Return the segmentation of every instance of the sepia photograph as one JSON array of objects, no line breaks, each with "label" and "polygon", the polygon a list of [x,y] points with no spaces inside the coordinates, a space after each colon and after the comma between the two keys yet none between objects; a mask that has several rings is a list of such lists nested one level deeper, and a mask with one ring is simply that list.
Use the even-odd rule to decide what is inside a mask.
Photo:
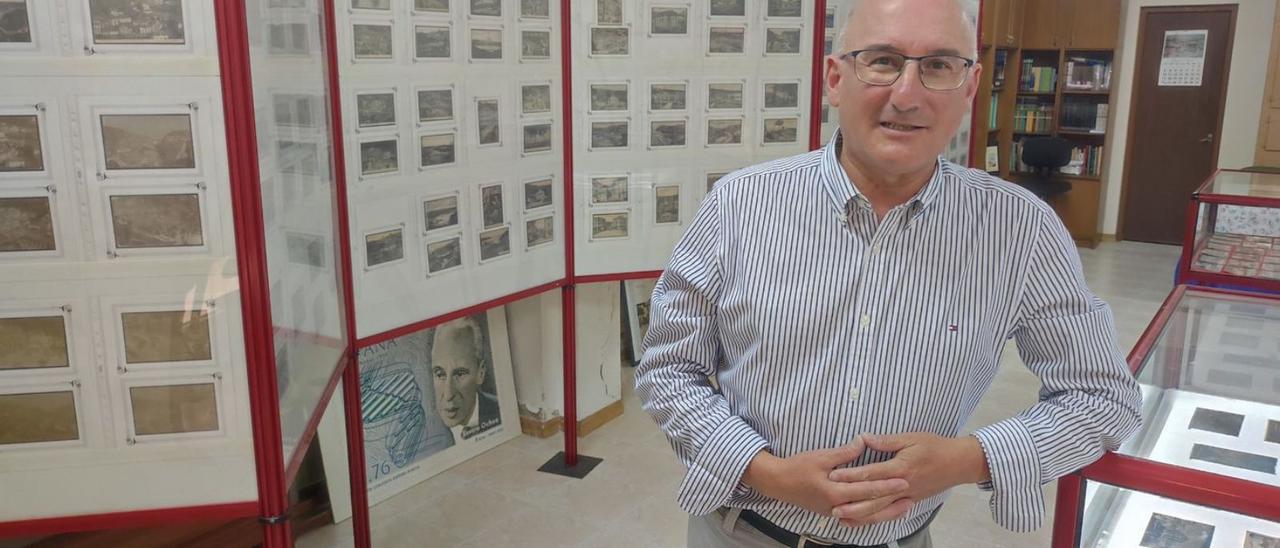
[{"label": "sepia photograph", "polygon": [[366,249],[366,268],[371,268],[397,261],[404,258],[404,250],[403,229],[399,228],[392,229],[369,233],[364,236]]},{"label": "sepia photograph", "polygon": [[271,23],[268,27],[268,51],[273,55],[291,55],[302,56],[309,55],[311,51],[311,27],[305,23]]},{"label": "sepia photograph", "polygon": [[398,171],[398,140],[393,138],[381,140],[360,142],[361,176],[368,176],[389,173]]},{"label": "sepia photograph", "polygon": [[525,18],[546,19],[550,19],[550,0],[521,0],[521,8],[520,15]]},{"label": "sepia photograph", "polygon": [[724,110],[742,110],[744,103],[744,84],[737,82],[732,83],[708,83],[708,109]]},{"label": "sepia photograph", "polygon": [[391,0],[351,0],[351,7],[354,9],[360,9],[386,11],[391,10]]},{"label": "sepia photograph", "polygon": [[590,108],[591,112],[628,111],[628,84],[623,83],[615,84],[590,84]]},{"label": "sepia photograph", "polygon": [[0,371],[24,369],[41,369],[70,367],[70,362],[65,319],[61,314],[52,316],[39,316],[0,318]]},{"label": "sepia photograph", "polygon": [[442,197],[423,201],[425,231],[432,231],[460,225],[458,206],[458,199],[456,195]]},{"label": "sepia photograph", "polygon": [[355,59],[389,59],[393,57],[393,33],[391,25],[369,24],[353,24],[352,28]]},{"label": "sepia photograph", "polygon": [[415,27],[415,59],[447,59],[451,57],[451,29],[447,26],[426,26],[420,25]]},{"label": "sepia photograph", "polygon": [[797,28],[766,28],[766,43],[765,54],[799,54],[801,51],[801,29]]},{"label": "sepia photograph", "polygon": [[502,33],[501,29],[476,29],[472,28],[470,32],[471,40],[471,58],[474,60],[501,60],[503,56]]},{"label": "sepia photograph", "polygon": [[1280,548],[1280,538],[1265,535],[1251,531],[1247,531],[1243,548]]},{"label": "sepia photograph", "polygon": [[358,126],[364,128],[395,125],[396,121],[395,108],[395,94],[391,92],[381,92],[377,93],[360,93],[356,95]]},{"label": "sepia photograph", "polygon": [[0,198],[0,254],[10,254],[27,251],[55,251],[58,245],[54,236],[54,215],[50,209],[49,198],[42,196]]},{"label": "sepia photograph", "polygon": [[825,14],[825,28],[829,30],[835,29],[836,25],[836,8],[832,7],[827,7]]},{"label": "sepia photograph", "polygon": [[325,268],[327,264],[326,258],[333,250],[326,238],[322,235],[293,232],[286,232],[286,245],[289,262],[319,268]]},{"label": "sepia photograph", "polygon": [[1266,474],[1273,475],[1277,473],[1277,465],[1278,459],[1270,456],[1238,451],[1221,447],[1201,444],[1194,444],[1189,459],[1197,460],[1245,470],[1249,470]]},{"label": "sepia photograph", "polygon": [[31,43],[32,39],[30,24],[30,19],[27,6],[27,0],[0,0],[0,44]]},{"label": "sepia photograph", "polygon": [[730,172],[713,172],[706,174],[706,192],[710,193],[714,189],[714,185],[722,178]]},{"label": "sepia photograph", "polygon": [[184,44],[185,40],[182,0],[88,0],[93,41],[97,44]]},{"label": "sepia photograph", "polygon": [[526,248],[533,248],[545,244],[550,243],[554,241],[554,216],[548,216],[526,221]]},{"label": "sepia photograph", "polygon": [[450,9],[450,0],[414,0],[414,10],[424,12],[449,13]]},{"label": "sepia photograph", "polygon": [[502,17],[502,0],[470,0],[470,15],[475,16]]},{"label": "sepia photograph", "polygon": [[687,85],[684,83],[656,83],[650,85],[650,109],[656,111],[680,111],[687,109]]},{"label": "sepia photograph", "polygon": [[528,124],[523,126],[523,135],[522,152],[526,154],[551,151],[552,147],[552,125],[549,121],[542,123]]},{"label": "sepia photograph", "polygon": [[523,30],[521,33],[522,39],[521,46],[521,59],[540,60],[550,59],[551,55],[551,32],[543,30]]},{"label": "sepia photograph", "polygon": [[499,102],[497,98],[476,99],[478,146],[495,145],[501,144]]},{"label": "sepia photograph", "polygon": [[109,199],[115,247],[123,249],[141,248],[194,247],[204,246],[199,196],[195,194],[144,194],[140,195],[112,195]]},{"label": "sepia photograph", "polygon": [[733,118],[735,119],[707,119],[707,145],[734,145],[742,143],[743,135],[743,119]]},{"label": "sepia photograph", "polygon": [[596,23],[599,25],[619,25],[623,24],[623,11],[622,4],[623,0],[596,0]]},{"label": "sepia photograph", "polygon": [[127,312],[120,314],[125,364],[137,364],[206,361],[213,360],[209,319],[207,310],[169,310],[144,312]]},{"label": "sepia photograph", "polygon": [[629,236],[629,213],[625,212],[617,212],[615,213],[600,213],[592,214],[592,230],[591,235],[592,239],[602,239],[625,238]]},{"label": "sepia photograph", "polygon": [[688,35],[688,14],[689,8],[684,6],[651,6],[650,20],[651,26],[650,35]]},{"label": "sepia photograph", "polygon": [[798,135],[798,126],[799,122],[798,118],[765,118],[763,121],[763,144],[797,143]]},{"label": "sepia photograph", "polygon": [[549,178],[524,183],[524,198],[525,210],[532,210],[553,205],[553,180]]},{"label": "sepia photograph", "polygon": [[552,100],[550,84],[534,84],[532,85],[522,85],[521,90],[522,106],[521,110],[522,114],[538,114],[551,112],[551,106]]},{"label": "sepia photograph", "polygon": [[686,120],[669,120],[667,121],[651,121],[651,126],[650,139],[649,143],[651,148],[676,147],[683,147],[687,145],[686,136]]},{"label": "sepia photograph", "polygon": [[427,265],[428,274],[435,274],[462,266],[462,259],[461,236],[436,242],[428,243],[426,247]]},{"label": "sepia photograph", "polygon": [[213,383],[162,386],[136,386],[129,389],[134,434],[139,436],[219,431],[217,392]]},{"label": "sepia photograph", "polygon": [[678,224],[680,221],[680,189],[679,185],[666,185],[655,187],[655,224]]},{"label": "sepia photograph", "polygon": [[1193,414],[1188,428],[1206,431],[1231,436],[1239,436],[1245,416],[1239,414],[1197,407]]},{"label": "sepia photograph", "polygon": [[487,186],[481,187],[481,203],[483,226],[485,228],[489,228],[503,224],[505,220],[503,198],[503,189],[501,184]]},{"label": "sepia photograph", "polygon": [[746,0],[710,0],[709,16],[745,16],[745,8]]},{"label": "sepia photograph", "polygon": [[453,119],[453,96],[451,88],[419,90],[417,94],[418,104],[419,122],[426,122],[445,121]]},{"label": "sepia photograph", "polygon": [[629,178],[624,176],[591,177],[591,205],[626,203],[629,199]]},{"label": "sepia photograph", "polygon": [[799,83],[793,82],[787,83],[764,83],[764,108],[769,109],[794,109],[799,108]]},{"label": "sepia photograph", "polygon": [[591,126],[591,137],[590,144],[592,149],[615,148],[627,148],[629,144],[629,123],[625,121],[592,121]]},{"label": "sepia photograph", "polygon": [[455,136],[452,132],[443,134],[423,135],[420,139],[420,167],[427,167],[451,164],[456,162]]},{"label": "sepia photograph", "polygon": [[13,172],[42,171],[44,167],[42,146],[38,115],[0,115],[0,173]]},{"label": "sepia photograph", "polygon": [[714,54],[742,54],[745,50],[745,39],[746,31],[744,27],[710,27],[708,38],[708,52]]},{"label": "sepia photograph", "polygon": [[624,56],[629,55],[629,27],[591,27],[591,54],[597,56]]},{"label": "sepia photograph", "polygon": [[80,439],[74,392],[69,390],[52,392],[5,394],[0,396],[0,417],[4,418],[5,428],[0,429],[0,446],[65,441],[72,441]]},{"label": "sepia photograph", "polygon": [[189,169],[195,167],[194,146],[190,114],[136,114],[132,115],[104,115],[100,116],[105,167],[109,170]]},{"label": "sepia photograph", "polygon": [[480,232],[479,236],[480,254],[480,260],[485,261],[508,255],[510,254],[510,231],[509,227],[505,226],[491,230]]},{"label": "sepia photograph", "polygon": [[793,17],[797,18],[802,16],[802,7],[801,0],[767,0],[766,17]]},{"label": "sepia photograph", "polygon": [[1215,527],[1211,525],[1157,513],[1153,513],[1144,532],[1140,545],[1149,548],[1207,548],[1211,546]]},{"label": "sepia photograph", "polygon": [[274,112],[274,119],[277,126],[287,127],[314,128],[317,123],[317,113],[322,111],[320,106],[320,96],[302,93],[276,93],[272,97]]}]

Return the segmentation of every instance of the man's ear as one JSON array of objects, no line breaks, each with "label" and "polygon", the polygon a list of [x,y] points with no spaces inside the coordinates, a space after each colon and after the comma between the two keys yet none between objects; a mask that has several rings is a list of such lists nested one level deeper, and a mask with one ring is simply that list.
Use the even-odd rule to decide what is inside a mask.
[{"label": "man's ear", "polygon": [[824,60],[824,87],[828,102],[833,107],[839,107],[839,90],[843,77],[839,71],[841,60],[834,55],[827,55]]},{"label": "man's ear", "polygon": [[980,86],[983,69],[982,64],[975,62],[972,68],[968,81],[966,81],[966,92],[967,102],[971,103],[975,97],[979,86]]}]

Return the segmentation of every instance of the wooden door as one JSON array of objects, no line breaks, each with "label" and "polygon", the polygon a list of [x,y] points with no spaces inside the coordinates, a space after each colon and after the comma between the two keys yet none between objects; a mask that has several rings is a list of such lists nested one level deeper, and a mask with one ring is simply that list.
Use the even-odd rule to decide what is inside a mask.
[{"label": "wooden door", "polygon": [[1121,3],[1116,0],[1073,0],[1063,6],[1069,16],[1068,40],[1064,47],[1075,49],[1116,49],[1118,38]]},{"label": "wooden door", "polygon": [[1063,0],[1024,0],[1021,45],[1022,49],[1057,49],[1062,47],[1058,36],[1062,31]]},{"label": "wooden door", "polygon": [[[1280,12],[1277,12],[1273,31],[1270,57],[1264,103],[1262,108],[1260,130],[1257,147],[1255,153],[1255,164],[1265,166],[1280,167],[1280,73]],[[1278,7],[1280,7],[1280,0],[1277,0]]]},{"label": "wooden door", "polygon": [[[1186,211],[1190,195],[1216,168],[1236,11],[1236,5],[1144,8],[1141,12],[1136,66],[1137,70],[1132,97],[1126,161],[1122,192],[1121,236],[1126,239],[1173,244],[1182,244]],[[1208,31],[1202,47],[1204,56],[1199,85],[1159,85],[1166,35],[1173,31]],[[1194,38],[1170,50],[1185,53],[1197,50]]]}]

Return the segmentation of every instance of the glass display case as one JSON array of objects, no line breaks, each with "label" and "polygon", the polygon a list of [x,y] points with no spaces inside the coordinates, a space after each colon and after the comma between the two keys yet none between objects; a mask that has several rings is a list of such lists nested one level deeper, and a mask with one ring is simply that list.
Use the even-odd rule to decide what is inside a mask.
[{"label": "glass display case", "polygon": [[1201,547],[1280,546],[1280,478],[1276,472],[1280,454],[1280,298],[1257,293],[1178,286],[1166,301],[1128,359],[1142,389],[1143,428],[1114,453],[1060,481],[1054,546]]},{"label": "glass display case", "polygon": [[1272,292],[1280,291],[1280,174],[1260,173],[1231,170],[1218,170],[1192,195],[1183,252],[1179,265],[1179,279],[1187,283],[1257,289]]}]

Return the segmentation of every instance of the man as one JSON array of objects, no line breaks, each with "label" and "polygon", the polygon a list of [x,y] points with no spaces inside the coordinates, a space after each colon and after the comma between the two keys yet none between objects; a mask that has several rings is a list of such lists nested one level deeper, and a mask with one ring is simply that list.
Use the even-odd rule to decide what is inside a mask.
[{"label": "man", "polygon": [[495,396],[482,392],[481,388],[485,382],[488,368],[484,354],[486,332],[474,317],[467,317],[440,326],[435,330],[431,358],[437,412],[446,425],[454,431],[455,439],[466,439],[493,426],[500,417],[498,402]]},{"label": "man", "polygon": [[[982,68],[974,62],[976,2],[972,0],[865,0],[855,3],[836,54],[826,58],[826,97],[839,114],[840,131],[824,149],[738,171],[726,177],[709,193],[654,290],[646,353],[637,371],[637,392],[689,470],[677,494],[681,507],[690,513],[690,546],[808,546],[815,542],[872,546],[931,546],[926,527],[952,487],[968,483],[992,490],[991,509],[995,522],[1016,532],[1038,528],[1045,512],[1041,485],[1089,463],[1119,444],[1139,426],[1139,392],[1117,349],[1111,311],[1086,288],[1073,242],[1051,209],[1028,192],[993,177],[937,159],[973,101]],[[1003,344],[1015,337],[1023,361],[1043,382],[1039,403],[1019,415],[956,438],[996,373]]]}]

